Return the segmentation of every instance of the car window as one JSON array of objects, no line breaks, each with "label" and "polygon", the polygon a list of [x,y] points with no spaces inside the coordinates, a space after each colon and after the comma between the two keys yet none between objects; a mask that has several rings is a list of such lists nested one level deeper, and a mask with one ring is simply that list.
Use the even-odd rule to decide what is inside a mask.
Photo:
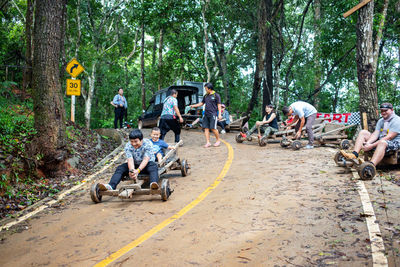
[{"label": "car window", "polygon": [[185,106],[189,105],[190,104],[190,100],[189,96],[185,96]]},{"label": "car window", "polygon": [[191,101],[192,104],[197,103],[197,95],[196,94],[192,94],[192,103]]},{"label": "car window", "polygon": [[147,114],[153,112],[154,107],[154,103],[150,104],[151,105],[147,108],[146,112]]},{"label": "car window", "polygon": [[167,92],[163,92],[161,96],[162,96],[161,100],[162,104],[166,98],[167,94]]},{"label": "car window", "polygon": [[155,105],[162,103],[161,102],[161,94],[160,94],[156,96],[155,101]]}]

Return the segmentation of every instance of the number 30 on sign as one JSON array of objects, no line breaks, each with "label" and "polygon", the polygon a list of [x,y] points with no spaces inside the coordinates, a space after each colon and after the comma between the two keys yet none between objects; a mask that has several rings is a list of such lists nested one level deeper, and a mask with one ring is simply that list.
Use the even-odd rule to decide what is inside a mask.
[{"label": "number 30 on sign", "polygon": [[78,96],[82,95],[81,94],[81,80],[67,79],[66,82],[67,80],[66,94],[69,96],[73,95]]}]

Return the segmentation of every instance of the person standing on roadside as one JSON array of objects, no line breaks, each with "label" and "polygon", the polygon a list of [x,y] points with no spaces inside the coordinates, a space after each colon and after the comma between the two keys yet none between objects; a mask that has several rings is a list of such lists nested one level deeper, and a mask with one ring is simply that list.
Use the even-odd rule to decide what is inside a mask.
[{"label": "person standing on roadside", "polygon": [[[163,140],[168,131],[172,130],[175,135],[175,143],[178,143],[180,140],[180,136],[181,130],[180,123],[183,123],[183,119],[179,111],[177,98],[178,94],[177,90],[172,89],[169,96],[164,100],[162,113],[161,114],[159,126],[161,133],[160,139]],[[179,122],[177,119],[178,116]]]},{"label": "person standing on roadside", "polygon": [[115,107],[114,114],[115,112],[114,123],[114,128],[117,129],[118,121],[119,119],[119,124],[121,129],[123,124],[123,119],[125,112],[125,111],[127,108],[127,103],[126,99],[123,95],[123,89],[121,88],[118,89],[118,94],[114,96],[113,102],[112,100],[111,103],[109,103]]},{"label": "person standing on roadside", "polygon": [[190,105],[191,108],[194,108],[202,106],[205,104],[205,111],[203,119],[202,126],[204,129],[206,139],[206,143],[203,147],[207,148],[211,146],[210,139],[210,130],[213,132],[216,138],[216,142],[214,144],[215,147],[218,147],[220,145],[219,134],[217,128],[217,124],[218,120],[222,120],[221,111],[221,100],[220,95],[213,90],[213,85],[210,83],[206,83],[205,86],[206,94],[203,98],[202,102],[198,103],[199,104]]}]

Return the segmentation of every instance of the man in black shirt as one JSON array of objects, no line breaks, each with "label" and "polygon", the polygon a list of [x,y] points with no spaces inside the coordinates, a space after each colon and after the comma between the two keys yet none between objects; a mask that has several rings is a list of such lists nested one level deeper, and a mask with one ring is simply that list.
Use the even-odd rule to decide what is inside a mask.
[{"label": "man in black shirt", "polygon": [[220,95],[213,90],[213,85],[210,83],[206,83],[205,86],[206,94],[203,98],[202,102],[198,103],[199,104],[190,105],[190,108],[193,108],[203,106],[205,103],[205,111],[203,119],[202,126],[205,131],[206,143],[204,147],[207,148],[211,146],[210,139],[210,130],[213,132],[216,138],[216,142],[214,144],[215,147],[218,147],[220,145],[219,134],[217,128],[217,121],[222,119],[221,110],[221,99]]}]

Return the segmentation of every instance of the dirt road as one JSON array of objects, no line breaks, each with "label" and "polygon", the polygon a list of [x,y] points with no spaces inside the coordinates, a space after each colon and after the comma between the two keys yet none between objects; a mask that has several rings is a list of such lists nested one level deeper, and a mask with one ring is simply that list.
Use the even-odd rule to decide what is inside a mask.
[{"label": "dirt road", "polygon": [[[326,266],[373,266],[373,261],[368,230],[360,197],[350,173],[344,173],[342,168],[336,167],[333,161],[334,149],[322,147],[311,150],[293,151],[272,143],[262,149],[256,144],[235,144],[234,134],[226,134],[223,139],[230,143],[217,148],[203,148],[204,140],[202,132],[183,131],[184,146],[179,150],[180,157],[188,160],[191,165],[191,174],[182,178],[179,171],[173,171],[168,174],[174,192],[168,201],[162,202],[159,196],[139,196],[130,201],[104,197],[101,204],[93,204],[89,195],[89,185],[69,196],[59,205],[48,209],[26,222],[1,234],[0,255],[0,266],[91,266],[108,262],[112,266],[279,266]],[[385,253],[390,266],[400,266],[399,249],[399,223],[400,192],[399,187],[378,177],[365,183],[376,214],[382,237],[385,243]],[[210,194],[192,206],[190,210],[166,226],[162,222],[179,212],[207,189]],[[115,164],[97,179],[107,182],[115,168]],[[131,243],[145,234],[147,239],[136,247]],[[113,261],[103,262],[107,257],[116,252],[121,256]],[[233,160],[231,166],[227,166],[230,145],[233,150]],[[218,177],[224,179],[215,187],[210,187]],[[219,177],[224,167],[228,168],[225,177]],[[161,224],[155,233],[148,233],[152,228]],[[168,133],[166,141],[172,142],[172,133]],[[15,233],[21,226],[26,229]],[[126,245],[130,248],[121,252]],[[116,164],[125,161],[121,159]]]}]

